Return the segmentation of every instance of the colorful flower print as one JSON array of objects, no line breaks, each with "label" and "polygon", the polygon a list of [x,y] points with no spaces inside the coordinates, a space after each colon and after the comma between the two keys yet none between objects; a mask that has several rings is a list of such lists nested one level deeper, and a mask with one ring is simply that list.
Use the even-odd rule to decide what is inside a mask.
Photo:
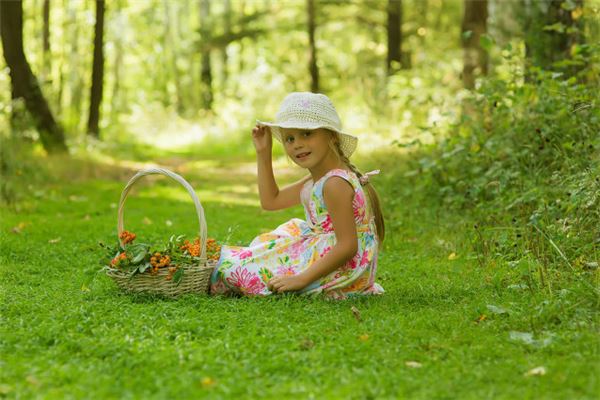
[{"label": "colorful flower print", "polygon": [[231,276],[226,278],[227,283],[239,289],[242,294],[259,294],[265,286],[259,277],[251,273],[249,270],[240,266],[231,274]]}]

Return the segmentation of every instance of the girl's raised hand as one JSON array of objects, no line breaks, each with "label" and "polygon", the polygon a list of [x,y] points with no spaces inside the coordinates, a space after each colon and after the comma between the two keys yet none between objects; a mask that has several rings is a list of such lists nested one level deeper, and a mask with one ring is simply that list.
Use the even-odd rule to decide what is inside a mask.
[{"label": "girl's raised hand", "polygon": [[263,153],[261,152],[271,151],[272,145],[272,133],[271,135],[270,127],[266,126],[256,125],[252,131],[252,135],[253,143],[255,147],[257,153]]}]

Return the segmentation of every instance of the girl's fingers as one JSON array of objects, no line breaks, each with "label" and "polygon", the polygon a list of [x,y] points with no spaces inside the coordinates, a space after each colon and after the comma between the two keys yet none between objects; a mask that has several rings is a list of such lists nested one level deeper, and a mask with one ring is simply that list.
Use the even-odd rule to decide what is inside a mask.
[{"label": "girl's fingers", "polygon": [[277,283],[276,277],[272,278],[271,278],[268,283],[267,286],[269,290],[274,291],[276,290],[275,285],[276,281]]}]

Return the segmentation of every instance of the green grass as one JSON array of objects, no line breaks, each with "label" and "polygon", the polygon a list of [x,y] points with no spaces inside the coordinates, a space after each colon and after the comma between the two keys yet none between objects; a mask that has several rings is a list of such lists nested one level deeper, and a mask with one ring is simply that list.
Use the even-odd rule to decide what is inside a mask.
[{"label": "green grass", "polygon": [[[19,398],[346,398],[591,399],[600,391],[597,310],[581,298],[582,288],[576,279],[550,293],[523,288],[521,275],[506,265],[480,267],[469,243],[469,216],[455,214],[396,189],[403,182],[388,174],[378,179],[387,213],[389,239],[380,258],[378,280],[386,290],[385,296],[340,302],[285,296],[269,298],[219,298],[191,295],[172,300],[122,294],[99,270],[102,251],[96,243],[116,240],[116,205],[122,188],[135,167],[68,162],[59,169],[59,176],[32,190],[16,208],[3,208],[0,229],[0,397]],[[302,216],[301,208],[272,213],[259,210],[252,165],[221,158],[196,164],[185,155],[176,162],[181,173],[193,184],[205,208],[211,236],[233,243],[247,243],[257,234],[295,216]],[[151,180],[132,191],[125,213],[125,226],[148,240],[164,240],[170,233],[196,234],[193,206],[183,189],[165,179]],[[525,376],[529,370],[543,365],[546,375]],[[360,322],[351,312],[352,305],[362,312]],[[293,170],[285,175],[290,182],[301,172]],[[408,361],[420,362],[421,368],[409,367]],[[513,332],[532,333],[530,337]]]}]

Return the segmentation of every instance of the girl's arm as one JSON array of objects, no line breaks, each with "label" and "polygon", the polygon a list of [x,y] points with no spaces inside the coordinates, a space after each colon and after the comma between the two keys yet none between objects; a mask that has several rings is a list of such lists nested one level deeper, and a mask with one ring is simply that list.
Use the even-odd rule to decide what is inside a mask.
[{"label": "girl's arm", "polygon": [[272,165],[272,139],[270,129],[264,126],[256,126],[252,132],[254,145],[256,149],[257,159],[258,185],[261,207],[266,210],[277,210],[291,207],[300,203],[300,193],[303,185],[308,180],[310,176],[305,177],[298,181],[280,190],[275,180]]},{"label": "girl's arm", "polygon": [[354,191],[351,185],[344,179],[335,176],[328,179],[325,183],[323,191],[324,201],[331,218],[336,238],[336,244],[328,253],[300,274],[293,276],[278,276],[271,279],[268,285],[270,289],[278,292],[299,290],[339,268],[355,256],[358,250],[358,239],[352,204],[354,196]]}]

